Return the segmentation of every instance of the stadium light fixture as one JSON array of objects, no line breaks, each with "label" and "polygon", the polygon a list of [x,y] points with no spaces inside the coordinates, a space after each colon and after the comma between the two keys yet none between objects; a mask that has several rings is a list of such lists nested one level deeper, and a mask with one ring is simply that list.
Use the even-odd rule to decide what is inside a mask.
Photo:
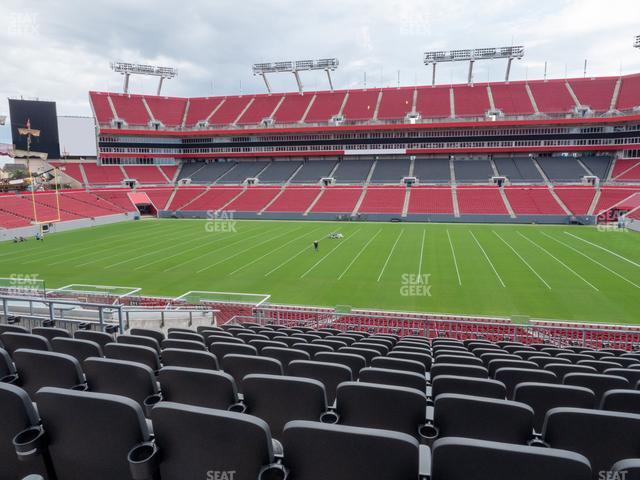
[{"label": "stadium light fixture", "polygon": [[432,85],[435,85],[436,75],[436,67],[437,63],[450,62],[469,62],[468,84],[471,84],[473,79],[473,68],[475,61],[482,60],[490,60],[507,58],[508,62],[505,77],[505,81],[509,80],[511,66],[513,59],[521,59],[524,55],[524,46],[512,46],[508,47],[503,47],[438,51],[425,52],[424,57],[424,62],[425,66],[432,65]]},{"label": "stadium light fixture", "polygon": [[635,37],[634,47],[636,48],[640,48],[640,35],[639,35]]},{"label": "stadium light fixture", "polygon": [[110,67],[115,72],[124,75],[124,93],[128,93],[129,87],[129,76],[134,74],[139,75],[154,76],[159,77],[159,82],[157,90],[157,95],[160,95],[164,79],[170,79],[176,77],[178,73],[177,69],[170,67],[166,67],[127,63],[125,62],[111,62]]},{"label": "stadium light fixture", "polygon": [[299,71],[324,70],[328,78],[330,88],[333,92],[333,85],[330,72],[336,70],[339,65],[338,59],[334,58],[326,59],[291,61],[265,63],[257,63],[252,66],[253,76],[258,75],[262,76],[268,92],[272,93],[271,87],[266,74],[277,73],[293,73],[300,93],[303,93],[303,85],[301,81]]}]

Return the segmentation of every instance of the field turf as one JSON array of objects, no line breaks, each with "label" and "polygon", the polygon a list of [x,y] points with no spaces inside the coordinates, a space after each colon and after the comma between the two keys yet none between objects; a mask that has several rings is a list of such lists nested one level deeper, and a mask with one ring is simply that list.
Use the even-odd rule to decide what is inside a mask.
[{"label": "field turf", "polygon": [[[48,235],[44,242],[0,243],[0,277],[36,274],[51,288],[72,284],[90,284],[141,287],[143,293],[176,296],[192,290],[272,294],[272,302],[326,306],[344,305],[395,310],[512,316],[614,323],[640,323],[640,235],[632,232],[600,231],[593,227],[391,223],[280,222],[266,221],[208,222],[204,220],[141,220]],[[342,232],[343,239],[327,239],[329,232]],[[319,251],[314,253],[312,241],[318,239]]]}]

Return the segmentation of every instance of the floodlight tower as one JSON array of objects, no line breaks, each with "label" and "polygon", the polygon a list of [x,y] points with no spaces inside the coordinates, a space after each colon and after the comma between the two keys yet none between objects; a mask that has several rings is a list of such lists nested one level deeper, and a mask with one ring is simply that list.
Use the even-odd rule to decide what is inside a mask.
[{"label": "floodlight tower", "polygon": [[441,51],[435,51],[425,52],[423,61],[426,66],[432,65],[432,85],[435,85],[436,77],[436,67],[437,63],[450,62],[458,62],[462,61],[469,62],[468,82],[470,85],[473,81],[473,69],[475,61],[482,60],[490,60],[506,58],[508,60],[505,77],[505,81],[509,80],[512,61],[515,59],[521,59],[524,55],[524,46],[512,46],[504,47],[472,49]]},{"label": "floodlight tower", "polygon": [[253,76],[258,75],[262,76],[264,82],[268,92],[272,93],[271,87],[267,77],[268,73],[293,73],[300,93],[303,94],[303,85],[299,73],[300,71],[323,70],[326,72],[328,79],[330,88],[333,92],[333,85],[330,72],[336,70],[339,64],[338,59],[334,58],[328,59],[311,60],[293,61],[289,61],[266,63],[259,63],[252,66]]},{"label": "floodlight tower", "polygon": [[164,79],[170,79],[176,77],[178,73],[177,69],[170,67],[153,66],[149,65],[134,64],[123,62],[111,62],[110,67],[115,72],[124,75],[124,93],[128,93],[129,87],[129,77],[133,74],[159,77],[159,82],[157,90],[157,95],[160,95]]}]

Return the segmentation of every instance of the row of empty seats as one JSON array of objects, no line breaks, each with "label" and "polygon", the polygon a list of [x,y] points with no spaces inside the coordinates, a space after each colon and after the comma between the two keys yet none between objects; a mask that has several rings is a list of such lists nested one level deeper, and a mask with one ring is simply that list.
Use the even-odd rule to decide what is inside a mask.
[{"label": "row of empty seats", "polygon": [[136,180],[141,184],[148,184],[148,185],[173,183],[178,167],[174,165],[100,165],[90,162],[51,162],[51,166],[59,168],[63,174],[82,184],[93,185],[97,186],[102,185],[114,185],[121,184],[125,179]]},{"label": "row of empty seats", "polygon": [[[224,325],[162,331],[135,328],[117,338],[99,331],[76,330],[73,338],[64,328],[36,327],[30,333],[17,326],[0,326],[2,382],[0,386],[0,404],[4,411],[19,412],[4,419],[0,456],[8,479],[29,473],[37,473],[46,478],[190,478],[211,471],[234,471],[237,478],[350,479],[354,478],[511,479],[601,479],[603,473],[624,472],[633,480],[640,472],[640,353],[612,348],[560,347],[547,343],[524,344],[507,340],[495,343],[479,338],[464,341],[338,329],[232,322]],[[243,442],[228,442],[234,436]]]},{"label": "row of empty seats", "polygon": [[203,123],[210,126],[259,125],[266,119],[282,124],[325,123],[340,115],[346,121],[361,122],[374,120],[387,121],[403,120],[410,113],[419,114],[425,119],[477,117],[485,116],[489,111],[499,111],[508,116],[529,116],[537,113],[550,114],[570,114],[578,107],[589,107],[593,112],[604,113],[611,109],[630,110],[640,104],[637,88],[640,84],[640,74],[620,77],[620,90],[618,96],[614,97],[615,86],[619,79],[614,77],[499,83],[426,87],[411,87],[325,92],[314,92],[195,98],[156,97],[152,96],[91,92],[90,97],[97,120],[101,125],[110,125],[115,119],[133,126],[146,126],[155,121],[168,128],[192,128]]}]

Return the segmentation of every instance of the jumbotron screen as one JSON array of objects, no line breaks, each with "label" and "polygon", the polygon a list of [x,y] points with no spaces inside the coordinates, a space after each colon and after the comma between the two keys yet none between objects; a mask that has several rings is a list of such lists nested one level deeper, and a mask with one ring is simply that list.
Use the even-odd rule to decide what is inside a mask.
[{"label": "jumbotron screen", "polygon": [[29,122],[31,128],[40,131],[39,137],[32,137],[31,151],[36,152],[46,153],[49,158],[60,158],[60,152],[56,103],[54,102],[13,99],[9,99],[9,109],[11,121],[12,142],[17,150],[27,150],[27,137],[19,134],[19,128],[25,128]]}]

